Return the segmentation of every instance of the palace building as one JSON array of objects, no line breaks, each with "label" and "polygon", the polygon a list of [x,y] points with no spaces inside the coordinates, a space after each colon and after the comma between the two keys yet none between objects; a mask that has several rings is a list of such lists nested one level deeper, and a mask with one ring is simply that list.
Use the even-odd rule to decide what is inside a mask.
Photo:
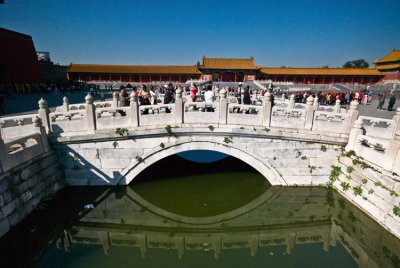
[{"label": "palace building", "polygon": [[384,73],[385,77],[384,76],[383,80],[400,80],[400,50],[396,50],[394,49],[391,53],[384,57],[373,62],[376,64],[376,69],[383,73]]},{"label": "palace building", "polygon": [[188,80],[203,80],[233,82],[238,82],[269,79],[276,82],[292,82],[300,84],[322,84],[345,83],[371,84],[379,81],[386,75],[378,69],[372,68],[357,69],[355,68],[274,68],[259,66],[254,63],[254,58],[209,58],[203,55],[202,62],[192,66],[173,66],[151,65],[105,65],[83,64],[71,64],[67,71],[69,80],[76,81],[111,81],[134,82],[185,82]]}]

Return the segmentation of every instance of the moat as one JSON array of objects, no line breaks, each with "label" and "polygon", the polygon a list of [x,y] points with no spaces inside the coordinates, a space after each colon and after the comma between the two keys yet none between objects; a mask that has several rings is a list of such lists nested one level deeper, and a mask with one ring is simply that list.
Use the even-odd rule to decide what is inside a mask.
[{"label": "moat", "polygon": [[263,176],[247,165],[234,158],[230,157],[211,163],[194,163],[173,155],[146,169],[131,185],[122,187],[70,187],[58,192],[55,197],[44,199],[35,211],[0,240],[2,260],[10,267],[186,267],[266,267],[400,267],[398,252],[400,241],[385,230],[373,220],[337,193],[322,187],[271,187]]}]

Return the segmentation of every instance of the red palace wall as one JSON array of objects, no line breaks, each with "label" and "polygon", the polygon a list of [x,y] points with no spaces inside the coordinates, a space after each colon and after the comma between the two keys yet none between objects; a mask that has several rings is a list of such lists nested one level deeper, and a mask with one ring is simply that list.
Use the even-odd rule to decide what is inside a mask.
[{"label": "red palace wall", "polygon": [[381,79],[384,81],[385,80],[400,80],[400,71],[396,72],[385,73],[385,77]]},{"label": "red palace wall", "polygon": [[30,36],[14,32],[6,29],[0,28],[0,84],[5,83],[35,83],[42,82],[42,77],[38,62],[35,48],[31,37]]}]

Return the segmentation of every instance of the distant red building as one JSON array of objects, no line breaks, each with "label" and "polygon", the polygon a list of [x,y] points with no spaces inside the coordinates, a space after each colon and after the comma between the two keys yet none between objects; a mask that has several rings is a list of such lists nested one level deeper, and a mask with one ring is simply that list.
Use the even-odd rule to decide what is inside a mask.
[{"label": "distant red building", "polygon": [[35,48],[31,36],[6,29],[0,27],[0,87],[4,87],[7,85],[11,85],[16,88],[17,91],[24,90],[27,84],[34,84],[42,82],[42,77],[38,62]]},{"label": "distant red building", "polygon": [[351,68],[269,68],[256,65],[253,57],[247,58],[208,58],[203,55],[202,62],[192,66],[162,66],[140,65],[106,65],[84,64],[71,64],[67,71],[70,80],[75,81],[111,81],[134,82],[184,82],[190,79],[198,79],[214,81],[239,82],[260,79],[270,79],[276,82],[292,82],[302,84],[320,84],[349,83],[368,84],[375,83],[383,78],[384,74],[374,68],[361,69]]}]

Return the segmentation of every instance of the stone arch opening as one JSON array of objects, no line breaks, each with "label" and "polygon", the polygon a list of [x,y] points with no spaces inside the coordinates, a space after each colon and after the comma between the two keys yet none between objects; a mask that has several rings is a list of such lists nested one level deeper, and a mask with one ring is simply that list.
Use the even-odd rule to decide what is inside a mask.
[{"label": "stone arch opening", "polygon": [[236,158],[251,166],[257,171],[264,176],[267,181],[272,185],[287,185],[287,184],[276,170],[265,159],[255,155],[252,155],[240,149],[224,144],[206,141],[192,141],[183,143],[167,145],[163,148],[159,147],[149,152],[142,157],[142,161],[133,163],[131,164],[122,171],[119,180],[116,180],[116,184],[127,185],[144,170],[158,161],[167,157],[181,152],[193,150],[206,150],[220,152]]}]

